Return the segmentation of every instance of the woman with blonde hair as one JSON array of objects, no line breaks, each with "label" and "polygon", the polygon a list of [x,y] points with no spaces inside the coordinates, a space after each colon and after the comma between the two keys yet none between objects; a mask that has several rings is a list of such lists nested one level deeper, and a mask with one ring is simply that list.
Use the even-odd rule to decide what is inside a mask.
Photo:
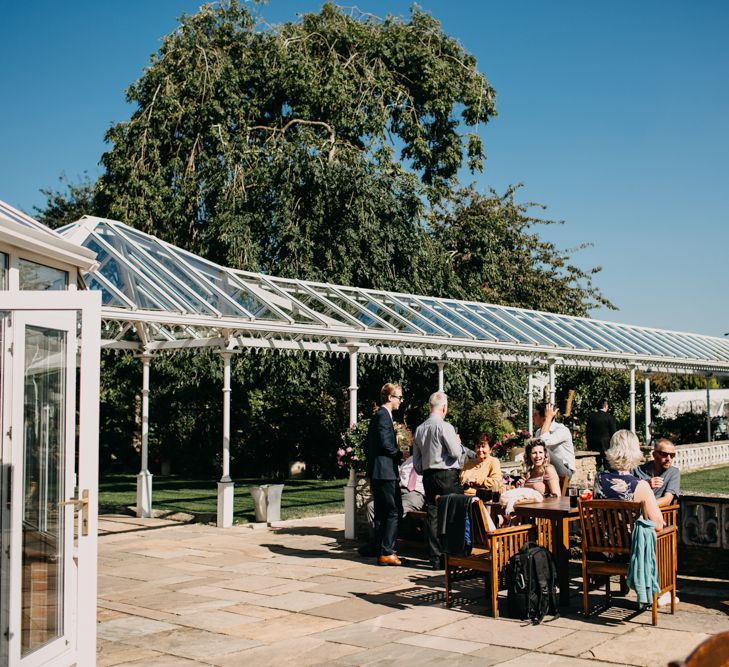
[{"label": "woman with blonde hair", "polygon": [[610,440],[610,446],[605,453],[608,470],[599,473],[595,479],[594,499],[625,500],[643,503],[643,516],[656,524],[656,530],[661,530],[664,526],[663,516],[649,483],[634,476],[631,472],[643,459],[637,436],[629,430],[623,429],[616,432]]}]

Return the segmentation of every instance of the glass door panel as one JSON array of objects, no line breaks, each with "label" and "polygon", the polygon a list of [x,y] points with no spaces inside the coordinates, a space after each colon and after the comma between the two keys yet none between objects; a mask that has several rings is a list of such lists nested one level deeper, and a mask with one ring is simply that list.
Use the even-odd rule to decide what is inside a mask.
[{"label": "glass door panel", "polygon": [[66,414],[69,397],[66,388],[68,371],[67,332],[43,327],[29,326],[25,329],[24,354],[23,480],[21,586],[21,658],[64,634],[64,566],[66,557],[64,519],[61,503],[65,500],[65,465],[67,442]]}]

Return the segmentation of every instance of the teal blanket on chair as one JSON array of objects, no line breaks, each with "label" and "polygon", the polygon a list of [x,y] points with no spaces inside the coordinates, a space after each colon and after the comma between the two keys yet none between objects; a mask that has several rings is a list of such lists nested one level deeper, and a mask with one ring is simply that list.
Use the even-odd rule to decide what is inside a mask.
[{"label": "teal blanket on chair", "polygon": [[660,589],[658,582],[656,555],[657,540],[654,521],[640,518],[635,521],[631,542],[630,560],[627,579],[627,585],[637,593],[638,602],[642,604],[652,602],[653,595],[658,593]]}]

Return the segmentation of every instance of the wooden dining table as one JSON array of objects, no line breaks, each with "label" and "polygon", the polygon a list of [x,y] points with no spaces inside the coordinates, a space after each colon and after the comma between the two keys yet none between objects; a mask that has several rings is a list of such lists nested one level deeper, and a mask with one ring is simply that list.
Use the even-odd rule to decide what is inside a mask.
[{"label": "wooden dining table", "polygon": [[546,499],[538,503],[525,503],[516,505],[514,510],[518,517],[527,522],[532,519],[545,519],[551,522],[552,530],[552,553],[557,571],[560,593],[560,605],[569,607],[569,559],[570,555],[569,538],[569,526],[572,521],[579,520],[579,507],[571,507],[569,496],[561,496]]}]

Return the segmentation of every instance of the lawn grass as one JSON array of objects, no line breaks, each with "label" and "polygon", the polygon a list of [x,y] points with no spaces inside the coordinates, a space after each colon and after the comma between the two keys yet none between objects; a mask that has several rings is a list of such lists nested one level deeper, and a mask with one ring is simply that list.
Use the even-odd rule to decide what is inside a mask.
[{"label": "lawn grass", "polygon": [[[215,481],[208,479],[194,479],[172,475],[168,476],[155,476],[153,480],[153,509],[192,514],[208,520],[214,520],[217,512],[217,486]],[[346,479],[324,480],[291,479],[285,481],[281,504],[281,518],[288,519],[344,512],[343,491]],[[132,507],[136,502],[136,475],[130,474],[105,475],[100,482],[99,503],[102,508]],[[729,493],[729,466],[720,468],[683,474],[681,478],[681,490],[700,493]],[[254,522],[255,518],[252,498],[247,488],[276,481],[247,478],[235,480],[234,521],[240,523]]]},{"label": "lawn grass", "polygon": [[[193,479],[172,475],[153,477],[153,509],[191,514],[214,520],[217,510],[217,486],[215,481],[210,479]],[[307,480],[294,479],[286,480],[281,502],[281,519],[287,519],[344,512],[344,479],[326,480]],[[105,475],[99,483],[99,504],[101,508],[115,508],[133,506],[136,502],[136,475],[130,474]],[[271,480],[249,479],[235,479],[234,521],[238,523],[254,522],[255,518],[252,498],[247,487],[276,482]]]},{"label": "lawn grass", "polygon": [[681,490],[697,493],[729,493],[729,466],[683,474],[681,476]]}]

